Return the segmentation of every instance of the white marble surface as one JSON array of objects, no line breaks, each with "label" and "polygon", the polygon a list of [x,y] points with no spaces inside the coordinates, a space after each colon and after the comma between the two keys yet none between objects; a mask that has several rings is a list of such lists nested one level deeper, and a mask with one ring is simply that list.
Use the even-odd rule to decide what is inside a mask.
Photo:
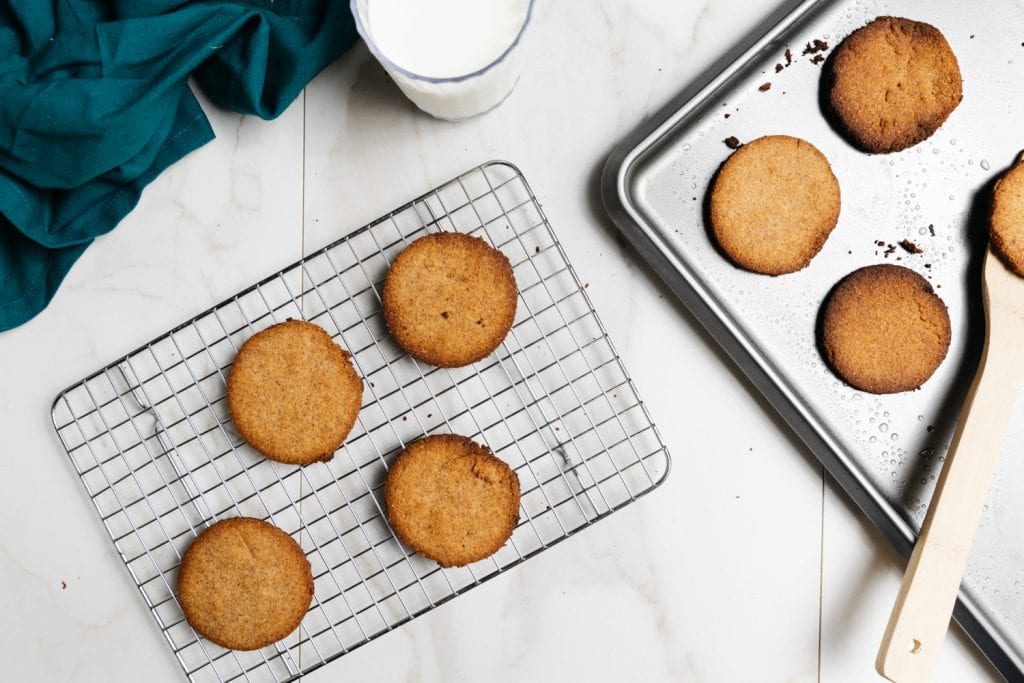
[{"label": "white marble surface", "polygon": [[[872,681],[875,651],[900,578],[901,562],[828,480],[812,456],[795,440],[680,305],[622,243],[600,209],[596,181],[611,145],[676,92],[774,7],[774,1],[643,2],[538,0],[524,77],[505,105],[483,118],[454,125],[432,120],[406,102],[361,45],[322,73],[283,117],[271,123],[211,110],[217,139],[161,176],[122,225],[87,251],[48,310],[25,327],[0,335],[0,421],[5,439],[0,467],[0,582],[4,586],[0,624],[5,681],[178,681],[182,675],[99,523],[49,424],[52,396],[69,383],[264,275],[480,162],[503,157],[521,166],[581,276],[675,459],[672,475],[654,494],[554,549],[309,676],[308,680],[440,680]],[[993,680],[994,673],[957,631],[946,643],[936,681]]]}]

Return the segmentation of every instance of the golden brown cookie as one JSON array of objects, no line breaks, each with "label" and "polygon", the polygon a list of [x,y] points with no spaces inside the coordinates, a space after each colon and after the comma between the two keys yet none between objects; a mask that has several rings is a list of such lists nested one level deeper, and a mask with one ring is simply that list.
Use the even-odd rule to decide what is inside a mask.
[{"label": "golden brown cookie", "polygon": [[462,566],[488,557],[499,550],[509,538],[518,522],[520,495],[520,482],[515,472],[486,448],[462,436],[446,434],[425,437],[409,445],[399,456],[389,470],[385,485],[385,497],[389,522],[398,537],[416,551],[434,560],[443,567]]},{"label": "golden brown cookie", "polygon": [[885,153],[900,151],[927,139],[942,125],[962,99],[962,80],[957,60],[943,34],[932,25],[903,18],[882,16],[850,34],[838,47],[833,56],[828,81],[830,106],[856,146],[868,152]]},{"label": "golden brown cookie", "polygon": [[822,331],[822,342],[827,359],[835,371],[851,386],[868,392],[880,394],[907,391],[921,386],[934,372],[946,356],[951,340],[951,324],[946,306],[923,277],[908,268],[892,265],[876,265],[862,268],[848,275],[833,289],[825,303]]},{"label": "golden brown cookie", "polygon": [[990,223],[990,238],[995,251],[1016,274],[1024,277],[1024,156],[995,185]]},{"label": "golden brown cookie", "polygon": [[282,639],[298,627],[310,605],[314,586],[310,564],[298,543],[276,526],[254,518],[238,517],[216,522],[196,538],[183,556],[178,575],[177,588],[179,602],[187,620],[195,631],[218,645],[234,650],[255,650]]},{"label": "golden brown cookie", "polygon": [[760,138],[744,145],[732,154],[719,171],[711,187],[710,216],[712,230],[719,245],[729,258],[741,267],[754,272],[775,275],[793,272],[804,268],[821,249],[837,222],[840,210],[840,192],[838,183],[827,160],[819,150],[806,141],[790,136],[774,135]]},{"label": "golden brown cookie", "polygon": [[456,232],[442,232],[420,237],[402,251],[391,266],[387,275],[382,296],[384,314],[389,330],[399,345],[415,358],[440,367],[457,367],[470,364],[488,356],[500,345],[511,328],[515,316],[518,294],[512,268],[506,256],[479,238]]},{"label": "golden brown cookie", "polygon": [[232,365],[227,382],[227,400],[229,411],[240,435],[258,451],[267,457],[280,462],[299,465],[329,460],[353,427],[362,402],[362,382],[348,355],[319,325],[291,319],[255,334],[242,345]]}]

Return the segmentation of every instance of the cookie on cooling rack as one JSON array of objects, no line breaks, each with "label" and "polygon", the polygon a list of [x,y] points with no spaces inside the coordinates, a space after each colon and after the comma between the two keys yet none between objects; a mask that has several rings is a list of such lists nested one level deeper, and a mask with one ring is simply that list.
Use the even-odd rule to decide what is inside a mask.
[{"label": "cookie on cooling rack", "polygon": [[177,588],[179,602],[188,622],[196,632],[218,645],[235,650],[255,650],[282,639],[298,627],[311,603],[314,585],[310,564],[298,543],[276,526],[254,518],[239,517],[218,521],[196,538],[183,556],[178,575]]},{"label": "cookie on cooling rack", "polygon": [[871,393],[882,394],[908,391],[919,387],[934,373],[946,356],[951,340],[951,327],[947,308],[924,277],[907,268],[893,265],[876,265],[859,269],[847,276],[833,289],[825,303],[822,322],[822,343],[829,365],[851,386]]},{"label": "cookie on cooling rack", "polygon": [[842,126],[856,145],[866,151],[877,153],[897,152],[917,144],[934,134],[962,100],[962,79],[956,57],[942,33],[930,24],[897,17],[882,16],[850,34],[835,50],[827,78],[829,104]]},{"label": "cookie on cooling rack", "polygon": [[742,146],[729,157],[715,177],[710,193],[710,224],[716,240],[729,259],[744,269],[763,274],[779,275],[803,269],[820,250],[838,221],[841,203],[839,185],[825,156],[809,142],[791,136],[773,135],[759,138]]},{"label": "cookie on cooling rack", "polygon": [[1024,154],[1021,159],[996,183],[990,220],[990,238],[995,251],[1016,274],[1024,278]]},{"label": "cookie on cooling rack", "polygon": [[399,456],[389,470],[384,487],[388,520],[397,536],[410,547],[444,567],[462,566],[488,557],[499,550],[510,537],[519,519],[520,483],[515,472],[486,448],[463,436],[446,434],[425,437],[409,445]]},{"label": "cookie on cooling rack", "polygon": [[331,459],[354,425],[361,405],[363,386],[348,354],[319,326],[303,321],[289,320],[255,334],[242,345],[232,365],[227,382],[227,401],[230,414],[242,438],[268,458],[284,463],[301,465]]},{"label": "cookie on cooling rack", "polygon": [[502,342],[511,328],[515,317],[518,293],[512,267],[507,257],[482,239],[457,232],[441,232],[418,238],[401,252],[390,267],[384,284],[382,300],[385,319],[390,332],[399,345],[415,358],[439,367],[461,367],[480,360],[491,354]]}]

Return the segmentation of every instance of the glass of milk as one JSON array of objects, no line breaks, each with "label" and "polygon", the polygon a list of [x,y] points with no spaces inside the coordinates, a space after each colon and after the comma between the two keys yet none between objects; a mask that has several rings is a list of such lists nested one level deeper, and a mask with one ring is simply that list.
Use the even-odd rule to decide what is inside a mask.
[{"label": "glass of milk", "polygon": [[523,37],[530,20],[534,0],[351,0],[351,8],[358,31],[371,51],[409,99],[424,111],[438,118],[449,120],[460,120],[483,114],[498,106],[512,91],[519,78],[523,51]]}]

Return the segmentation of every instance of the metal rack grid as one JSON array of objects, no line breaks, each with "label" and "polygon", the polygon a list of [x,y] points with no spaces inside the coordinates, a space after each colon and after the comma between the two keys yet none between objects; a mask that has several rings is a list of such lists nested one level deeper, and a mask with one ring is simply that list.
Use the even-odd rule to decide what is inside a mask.
[{"label": "metal rack grid", "polygon": [[[132,579],[190,681],[291,681],[487,580],[631,502],[661,483],[670,466],[668,453],[587,296],[520,171],[506,162],[490,162],[470,171],[228,299],[59,393],[52,408],[54,426]],[[225,402],[225,378],[236,351],[251,334],[288,318],[302,318],[322,326],[348,351],[365,381],[364,403],[353,431],[332,461],[299,468],[266,460],[241,440],[231,423]],[[441,229],[479,235],[508,255],[521,293],[515,323],[504,343],[491,357],[469,367],[447,370],[424,365],[405,354],[388,336],[378,298],[388,264],[412,239]],[[279,643],[254,652],[229,651],[200,638],[185,621],[173,591],[181,555],[194,538],[214,521],[239,514],[266,519],[295,537],[306,551],[316,579],[313,602],[299,629]],[[400,544],[385,521],[382,485],[388,465],[407,444],[427,433],[456,432],[486,444],[517,471],[522,487],[520,521],[510,541],[495,556],[463,568],[443,569]]]}]

